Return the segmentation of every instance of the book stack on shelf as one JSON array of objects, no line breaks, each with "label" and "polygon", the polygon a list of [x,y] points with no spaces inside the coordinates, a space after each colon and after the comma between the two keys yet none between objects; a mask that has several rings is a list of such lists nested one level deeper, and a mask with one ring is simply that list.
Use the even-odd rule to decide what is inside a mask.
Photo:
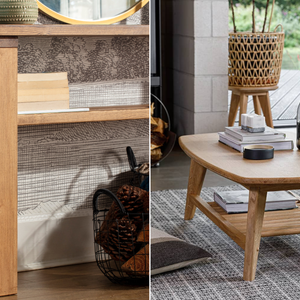
[{"label": "book stack on shelf", "polygon": [[[237,191],[232,191],[214,192],[214,201],[228,213],[248,213],[248,208],[249,190],[239,190]],[[275,192],[268,192],[266,201],[266,205],[265,210],[268,211],[281,210],[294,209],[299,207],[295,204],[298,202],[298,198],[286,191],[277,191]]]},{"label": "book stack on shelf", "polygon": [[243,152],[244,147],[251,145],[266,145],[273,146],[275,150],[291,150],[294,148],[294,144],[293,140],[286,138],[285,133],[266,126],[264,132],[257,132],[253,133],[245,130],[240,127],[225,127],[225,132],[219,132],[219,142],[227,145],[241,152]]}]

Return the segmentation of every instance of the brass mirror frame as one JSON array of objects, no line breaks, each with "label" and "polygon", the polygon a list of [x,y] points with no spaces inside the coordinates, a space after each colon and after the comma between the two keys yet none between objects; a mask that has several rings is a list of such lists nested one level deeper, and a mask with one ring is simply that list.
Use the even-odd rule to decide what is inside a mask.
[{"label": "brass mirror frame", "polygon": [[62,22],[75,25],[76,24],[95,24],[93,25],[100,24],[107,25],[119,22],[127,18],[136,12],[144,6],[150,1],[148,0],[141,0],[131,8],[117,16],[110,18],[106,18],[102,20],[98,21],[83,21],[74,19],[67,17],[64,16],[52,10],[43,4],[38,0],[37,0],[38,6],[38,7],[42,12],[51,17]]}]

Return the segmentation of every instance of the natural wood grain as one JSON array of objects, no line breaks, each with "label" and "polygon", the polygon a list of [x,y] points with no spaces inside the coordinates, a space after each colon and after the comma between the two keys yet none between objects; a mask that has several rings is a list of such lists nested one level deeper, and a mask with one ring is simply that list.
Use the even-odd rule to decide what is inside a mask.
[{"label": "natural wood grain", "polygon": [[[191,158],[206,168],[224,177],[239,183],[247,187],[257,186],[270,191],[275,190],[295,189],[300,188],[300,174],[299,170],[300,160],[300,151],[295,150],[283,151],[275,151],[274,159],[260,161],[243,159],[243,154],[223,144],[218,142],[218,133],[211,134],[191,135],[179,137],[179,143],[184,152]],[[289,138],[295,139],[294,135],[288,135]]]},{"label": "natural wood grain", "polygon": [[17,291],[17,67],[17,48],[0,48],[0,129],[0,164],[1,168],[0,177],[0,189],[1,193],[0,202],[0,243],[1,247],[0,252],[0,296],[15,294]]},{"label": "natural wood grain", "polygon": [[230,237],[243,249],[245,249],[245,234],[242,233],[239,229],[235,227],[227,220],[221,215],[211,206],[206,202],[199,196],[195,195],[191,195],[191,199],[192,199],[194,205],[198,207],[201,211],[221,229]]},{"label": "natural wood grain", "polygon": [[261,115],[261,108],[258,96],[256,95],[254,96],[253,97],[254,109],[256,114]]},{"label": "natural wood grain", "polygon": [[[31,102],[33,101],[27,102],[19,102],[18,105],[18,112],[29,111],[35,111],[52,110],[65,109],[69,109],[69,100],[64,100],[60,101],[45,101]],[[63,99],[66,97],[60,97]],[[69,98],[68,94],[67,97],[68,98]],[[65,96],[67,95],[62,95]]]},{"label": "natural wood grain", "polygon": [[149,110],[148,106],[142,105],[140,106],[120,107],[106,108],[92,109],[88,112],[78,112],[58,113],[38,114],[22,115],[18,115],[18,126],[30,125],[53,124],[65,123],[88,122],[113,121],[119,120],[140,119],[145,119],[149,118]]},{"label": "natural wood grain", "polygon": [[241,115],[247,113],[247,107],[248,99],[248,95],[241,93],[240,96],[240,104],[239,121],[239,126],[241,126]]},{"label": "natural wood grain", "polygon": [[273,121],[271,109],[270,102],[269,93],[264,94],[266,95],[260,96],[259,95],[259,99],[262,110],[265,117],[267,126],[274,128],[273,127]]},{"label": "natural wood grain", "polygon": [[16,295],[0,298],[2,300],[54,300],[58,299],[65,300],[102,300],[110,299],[115,300],[119,299],[130,300],[149,300],[149,286],[143,286],[120,284],[116,284],[109,281],[102,273],[97,266],[96,261],[92,263],[68,266],[40,270],[18,273],[19,282],[18,295]]},{"label": "natural wood grain", "polygon": [[234,123],[238,112],[240,100],[239,96],[233,93],[232,93],[231,97],[231,101],[230,106],[228,118],[228,126],[234,126]]},{"label": "natural wood grain", "polygon": [[185,212],[185,216],[184,219],[186,220],[190,220],[194,217],[196,209],[196,205],[194,204],[194,200],[192,199],[192,195],[200,195],[200,194],[203,184],[206,172],[206,168],[200,165],[196,162],[197,161],[192,160],[191,161],[188,186],[186,204]]},{"label": "natural wood grain", "polygon": [[86,25],[0,25],[0,36],[149,36],[149,25]]},{"label": "natural wood grain", "polygon": [[250,189],[247,219],[247,227],[245,251],[244,268],[244,272],[243,279],[247,281],[253,281],[255,278],[256,269],[258,256],[261,237],[261,233],[263,221],[266,199],[267,193],[261,191],[257,189]]}]

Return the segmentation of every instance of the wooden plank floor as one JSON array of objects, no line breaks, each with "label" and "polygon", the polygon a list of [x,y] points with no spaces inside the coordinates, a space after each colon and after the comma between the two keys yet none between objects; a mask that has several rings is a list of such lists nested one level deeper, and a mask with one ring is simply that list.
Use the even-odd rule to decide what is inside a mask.
[{"label": "wooden plank floor", "polygon": [[101,272],[95,263],[87,263],[89,264],[84,264],[69,266],[41,270],[18,273],[18,293],[19,294],[7,297],[0,297],[1,300],[19,300],[24,299],[29,300],[80,300],[103,300],[109,299],[124,300],[149,300],[149,286],[130,286],[114,284],[109,281]]},{"label": "wooden plank floor", "polygon": [[[278,89],[274,91],[270,92],[270,99],[271,103],[273,120],[275,125],[295,125],[296,123],[295,119],[297,112],[297,108],[300,102],[300,70],[282,70]],[[247,113],[253,113],[254,111],[253,102],[252,97],[249,97],[247,111]],[[228,96],[228,102],[230,106],[231,93],[230,90]],[[238,118],[237,116],[236,122],[238,122]]]}]

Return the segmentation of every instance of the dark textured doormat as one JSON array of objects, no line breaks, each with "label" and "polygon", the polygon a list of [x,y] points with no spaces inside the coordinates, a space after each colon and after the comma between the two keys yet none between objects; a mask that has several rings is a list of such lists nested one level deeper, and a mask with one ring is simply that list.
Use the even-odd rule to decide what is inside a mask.
[{"label": "dark textured doormat", "polygon": [[[193,244],[198,245],[213,255],[211,262],[197,264],[176,271],[153,276],[151,282],[151,300],[170,300],[197,299],[206,300],[211,299],[216,300],[220,299],[231,300],[239,299],[254,300],[268,299],[277,300],[289,299],[296,300],[300,299],[300,235],[296,235],[262,238],[255,281],[245,283],[242,279],[243,275],[244,251],[221,230],[201,212],[197,208],[194,220],[188,221],[183,220],[185,206],[186,190],[152,191],[152,207],[151,212],[152,226]],[[231,190],[238,190],[243,188],[235,185],[227,187],[203,188],[201,196],[208,201],[212,201],[214,191]]]}]

